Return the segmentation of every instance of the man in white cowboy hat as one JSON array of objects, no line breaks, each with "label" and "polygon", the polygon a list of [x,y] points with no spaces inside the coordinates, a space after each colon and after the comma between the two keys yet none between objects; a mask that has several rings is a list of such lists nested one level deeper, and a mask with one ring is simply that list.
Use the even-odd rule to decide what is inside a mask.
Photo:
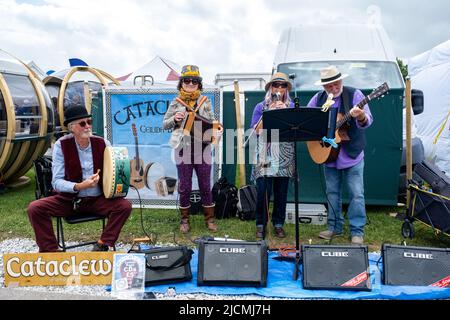
[{"label": "man in white cowboy hat", "polygon": [[363,179],[364,167],[364,150],[366,143],[365,130],[373,123],[373,117],[367,104],[361,109],[355,106],[365,98],[360,90],[351,87],[343,86],[343,80],[349,75],[340,73],[336,66],[330,66],[320,70],[320,80],[314,84],[323,86],[324,90],[317,93],[307,105],[320,107],[326,103],[328,97],[333,97],[334,103],[330,110],[332,117],[339,120],[347,112],[351,117],[347,124],[341,127],[348,127],[347,133],[350,140],[344,141],[340,144],[339,153],[336,160],[326,163],[324,170],[326,181],[326,191],[328,203],[328,229],[319,233],[319,237],[328,240],[343,234],[344,219],[342,213],[342,188],[344,180],[348,188],[349,199],[348,214],[352,244],[363,244],[366,216]]}]

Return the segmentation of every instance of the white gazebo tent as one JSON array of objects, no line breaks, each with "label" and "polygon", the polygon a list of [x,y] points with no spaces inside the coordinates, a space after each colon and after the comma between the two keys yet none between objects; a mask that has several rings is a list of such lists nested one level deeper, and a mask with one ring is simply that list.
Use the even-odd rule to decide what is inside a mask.
[{"label": "white gazebo tent", "polygon": [[117,78],[124,87],[130,86],[149,85],[169,87],[176,87],[181,67],[177,64],[159,56],[157,56],[150,61],[131,73],[121,77]]},{"label": "white gazebo tent", "polygon": [[425,158],[433,162],[450,177],[450,69],[450,40],[449,40],[431,49],[408,60],[408,65],[409,73],[413,87],[422,90],[424,94],[424,112],[415,116],[415,123],[417,127],[417,134],[422,140],[425,152]]}]

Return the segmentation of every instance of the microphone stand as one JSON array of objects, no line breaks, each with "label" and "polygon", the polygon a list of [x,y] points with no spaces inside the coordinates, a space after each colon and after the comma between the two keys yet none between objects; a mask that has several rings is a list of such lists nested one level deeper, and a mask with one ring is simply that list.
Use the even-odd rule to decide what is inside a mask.
[{"label": "microphone stand", "polygon": [[261,117],[256,124],[253,129],[249,136],[247,138],[245,142],[244,140],[243,148],[246,148],[248,143],[250,139],[253,135],[256,132],[257,128],[261,122],[262,120],[262,115]]},{"label": "microphone stand", "polygon": [[[295,280],[299,279],[298,278],[298,273],[300,256],[299,239],[299,206],[298,202],[299,190],[299,182],[297,166],[297,140],[294,143],[294,182],[295,204],[295,228],[296,250],[295,262],[293,278]],[[296,75],[294,72],[293,74],[289,74],[289,78],[293,80],[294,94],[295,96],[294,101],[294,105],[296,109],[300,107],[299,99],[297,95],[296,85],[295,81]]]},{"label": "microphone stand", "polygon": [[[262,177],[264,182],[265,196],[265,201],[263,209],[263,240],[265,240],[266,234],[266,224],[268,224],[269,216],[269,202],[270,200],[268,196],[268,190],[269,186],[267,184],[266,173],[264,173]],[[245,149],[250,139],[257,130],[263,118],[262,114],[260,118],[257,122],[249,136],[245,142],[244,142],[243,146]],[[281,101],[281,94],[278,92],[274,93],[276,94],[272,94],[272,97],[271,102],[274,102]],[[267,152],[268,148],[269,147],[265,146],[267,147],[260,151],[259,150],[256,152]],[[264,109],[263,107],[263,114],[266,109],[267,111],[267,105]],[[269,179],[269,183],[273,183]]]},{"label": "microphone stand", "polygon": [[289,79],[292,79],[293,83],[294,91],[294,96],[295,96],[294,100],[294,104],[295,108],[299,108],[300,106],[299,99],[297,95],[297,93],[295,79],[298,76],[294,73],[290,74],[289,75]]}]

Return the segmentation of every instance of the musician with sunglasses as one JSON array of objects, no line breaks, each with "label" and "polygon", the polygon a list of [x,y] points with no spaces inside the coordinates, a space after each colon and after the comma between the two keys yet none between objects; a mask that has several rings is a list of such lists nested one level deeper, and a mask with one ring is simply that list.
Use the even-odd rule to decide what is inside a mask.
[{"label": "musician with sunglasses", "polygon": [[[201,94],[203,88],[202,81],[198,67],[194,65],[185,65],[182,69],[178,85],[179,94],[171,103],[165,115],[163,122],[163,129],[173,129],[169,143],[174,150],[178,177],[179,207],[181,215],[180,226],[180,232],[185,233],[190,231],[189,215],[190,203],[190,196],[192,189],[192,177],[194,169],[197,176],[201,197],[206,228],[212,232],[217,232],[217,226],[214,221],[214,209],[215,205],[213,201],[210,182],[211,176],[212,161],[211,152],[211,144],[207,144],[197,140],[190,136],[184,135],[182,125],[188,112],[195,112],[200,116],[210,121],[214,120],[211,102],[207,97]],[[223,129],[219,128],[218,134],[222,134]]]},{"label": "musician with sunglasses", "polygon": [[345,113],[351,117],[345,124],[346,132],[338,132],[342,140],[337,157],[325,162],[323,167],[326,184],[326,193],[328,205],[328,229],[319,233],[319,238],[330,240],[343,234],[344,220],[342,213],[342,195],[344,182],[348,189],[349,203],[347,211],[351,237],[351,244],[362,245],[364,241],[364,229],[366,222],[366,215],[364,189],[364,149],[366,145],[366,137],[365,130],[370,127],[373,122],[373,117],[367,104],[361,108],[357,107],[358,103],[364,100],[365,95],[358,89],[343,85],[343,81],[348,75],[340,72],[336,66],[331,65],[320,70],[320,79],[314,83],[317,87],[322,85],[323,89],[314,95],[309,102],[307,106],[323,106],[327,100],[333,99],[330,111],[338,122],[345,118]]},{"label": "musician with sunglasses", "polygon": [[[256,183],[257,191],[256,226],[256,238],[261,239],[265,238],[265,232],[268,221],[269,202],[271,197],[272,189],[274,194],[274,201],[272,217],[272,223],[274,228],[275,236],[279,238],[284,238],[286,234],[283,228],[285,222],[287,197],[289,182],[289,178],[294,176],[294,144],[290,142],[277,142],[265,143],[262,139],[258,138],[255,164],[252,169],[252,180]],[[264,111],[284,108],[290,108],[294,107],[294,103],[290,100],[289,91],[293,88],[286,74],[277,71],[272,77],[265,87],[266,93],[264,100],[256,105],[253,112],[251,127],[255,128],[258,136],[262,133],[259,128],[262,121],[262,114]]]},{"label": "musician with sunglasses", "polygon": [[94,245],[91,251],[108,251],[110,247],[114,247],[123,226],[132,211],[131,203],[123,198],[116,198],[106,199],[103,194],[102,185],[103,154],[106,147],[111,145],[108,141],[100,137],[91,135],[91,117],[83,106],[75,106],[67,109],[64,114],[65,118],[64,124],[68,129],[70,133],[57,140],[53,147],[52,162],[52,185],[56,194],[31,202],[28,208],[28,213],[31,224],[35,232],[36,240],[40,252],[53,252],[58,251],[58,244],[54,234],[51,218],[57,216],[64,217],[72,214],[93,213],[108,217],[108,221],[98,241]]}]

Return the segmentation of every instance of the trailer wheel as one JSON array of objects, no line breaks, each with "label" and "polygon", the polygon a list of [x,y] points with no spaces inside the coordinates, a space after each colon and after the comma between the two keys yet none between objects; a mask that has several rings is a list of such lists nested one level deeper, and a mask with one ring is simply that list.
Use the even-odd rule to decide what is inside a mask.
[{"label": "trailer wheel", "polygon": [[401,230],[403,238],[408,238],[412,239],[414,236],[414,228],[413,223],[409,221],[405,221],[402,225],[402,230]]}]

